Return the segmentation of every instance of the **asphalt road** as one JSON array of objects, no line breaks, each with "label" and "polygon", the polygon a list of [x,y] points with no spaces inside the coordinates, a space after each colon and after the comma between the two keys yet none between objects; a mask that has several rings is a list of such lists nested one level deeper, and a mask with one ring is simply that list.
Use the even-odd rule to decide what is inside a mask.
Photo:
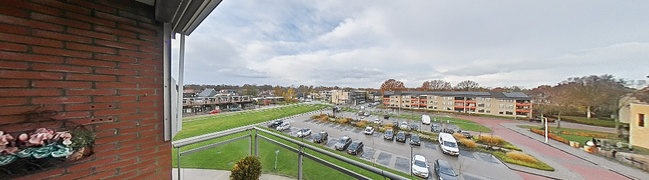
[{"label": "asphalt road", "polygon": [[[381,133],[377,131],[372,135],[366,135],[362,133],[363,129],[347,125],[342,125],[334,123],[311,120],[309,116],[299,116],[288,120],[291,123],[292,127],[284,133],[296,136],[297,131],[302,128],[310,128],[314,134],[322,131],[329,132],[329,139],[325,146],[333,149],[333,146],[338,139],[344,136],[349,136],[354,141],[362,141],[365,145],[363,153],[358,156],[376,164],[410,174],[410,168],[411,146],[407,143],[384,140]],[[460,174],[460,179],[523,179],[518,174],[508,168],[497,159],[489,154],[478,152],[461,151],[458,157],[449,156],[442,153],[437,143],[422,141],[421,146],[416,146],[412,147],[412,155],[416,154],[423,155],[427,160],[430,167],[430,174],[429,179],[436,178],[432,171],[433,167],[433,162],[437,159],[443,159],[451,163],[454,167],[456,173]],[[359,117],[354,113],[344,112],[335,114],[338,116],[348,117],[356,119]],[[391,118],[386,122],[399,121],[407,121],[412,124],[414,120],[397,119]],[[308,136],[303,139],[308,142],[312,140],[312,136]],[[430,126],[423,126],[421,130],[430,130]],[[370,121],[380,117],[370,116],[368,120]],[[331,111],[326,111],[326,113],[331,113]]]}]

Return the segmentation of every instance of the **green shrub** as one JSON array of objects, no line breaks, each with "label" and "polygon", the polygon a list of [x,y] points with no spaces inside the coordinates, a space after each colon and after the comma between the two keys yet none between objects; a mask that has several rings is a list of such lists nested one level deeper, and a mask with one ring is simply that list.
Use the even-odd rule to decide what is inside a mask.
[{"label": "green shrub", "polygon": [[454,134],[452,134],[454,138],[455,136],[455,139],[462,140],[460,139],[464,139],[467,138],[463,135],[458,133],[453,133]]},{"label": "green shrub", "polygon": [[465,147],[472,148],[476,148],[477,146],[477,145],[473,140],[465,139],[467,138],[463,138],[459,140],[460,144],[464,145]]},{"label": "green shrub", "polygon": [[356,123],[356,126],[359,127],[365,127],[366,124],[367,126],[368,121],[364,120],[361,121]]},{"label": "green shrub", "polygon": [[481,135],[480,137],[479,135],[478,141],[485,144],[492,146],[501,146],[503,143],[504,145],[505,140],[498,136],[486,135]]},{"label": "green shrub", "polygon": [[538,160],[531,156],[527,154],[521,152],[515,151],[510,151],[512,152],[507,152],[506,155],[511,158],[515,160],[518,160],[531,163],[535,163],[539,161]]},{"label": "green shrub", "polygon": [[261,174],[262,166],[260,161],[257,157],[253,156],[248,156],[241,159],[237,162],[236,163],[231,171],[231,173],[230,178],[234,180],[258,180]]}]

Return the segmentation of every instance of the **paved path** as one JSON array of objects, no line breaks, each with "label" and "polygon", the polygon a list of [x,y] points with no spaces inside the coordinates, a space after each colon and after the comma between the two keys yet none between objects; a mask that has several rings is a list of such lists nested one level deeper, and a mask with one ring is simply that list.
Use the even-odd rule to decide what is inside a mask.
[{"label": "paved path", "polygon": [[534,134],[524,129],[516,127],[517,124],[528,124],[519,121],[469,116],[457,116],[457,117],[474,121],[484,125],[494,130],[493,134],[504,137],[510,142],[524,151],[534,156],[540,160],[557,169],[553,172],[540,170],[514,165],[509,165],[512,169],[557,179],[649,179],[649,174],[636,169],[625,166],[585,152],[553,140],[548,144],[542,143],[543,137]]},{"label": "paved path", "polygon": [[[214,180],[229,179],[230,171],[223,170],[201,169],[197,169],[181,168],[181,179],[192,180]],[[259,179],[262,180],[292,180],[296,178],[294,178],[283,176],[271,174],[262,174]],[[178,175],[177,177],[178,172],[177,168],[172,168],[172,180],[178,180]]]}]

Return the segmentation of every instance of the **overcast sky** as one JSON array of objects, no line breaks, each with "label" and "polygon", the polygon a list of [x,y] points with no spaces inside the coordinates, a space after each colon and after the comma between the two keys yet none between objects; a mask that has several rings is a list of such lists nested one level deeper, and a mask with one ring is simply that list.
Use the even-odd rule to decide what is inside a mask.
[{"label": "overcast sky", "polygon": [[[287,86],[294,85],[304,85],[378,88],[383,81],[392,78],[402,81],[408,87],[420,87],[423,81],[438,79],[449,81],[453,84],[463,80],[473,80],[485,87],[510,86],[516,85],[531,88],[545,84],[555,84],[570,77],[609,74],[628,80],[648,80],[649,70],[649,1],[598,1],[594,0],[574,1],[533,1],[507,0],[495,1],[473,0],[411,0],[405,1],[361,0],[327,1],[287,0],[224,0],[198,28],[186,39],[185,84],[266,84]],[[176,40],[173,53],[177,52],[178,44]]]}]

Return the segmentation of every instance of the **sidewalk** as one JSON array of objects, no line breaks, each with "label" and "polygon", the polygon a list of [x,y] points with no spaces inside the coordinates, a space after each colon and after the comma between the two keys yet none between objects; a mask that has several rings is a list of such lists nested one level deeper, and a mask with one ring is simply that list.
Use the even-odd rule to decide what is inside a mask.
[{"label": "sidewalk", "polygon": [[[578,158],[591,163],[596,166],[602,169],[606,169],[628,178],[631,179],[649,179],[649,173],[630,167],[626,166],[599,156],[594,155],[586,152],[580,149],[574,148],[567,145],[551,139],[549,139],[547,145],[554,148]],[[520,134],[540,142],[544,142],[544,137],[533,133],[527,129],[517,127],[518,123],[501,123],[501,126],[505,127]]]},{"label": "sidewalk", "polygon": [[[230,171],[223,170],[201,169],[197,169],[181,168],[181,180],[210,180],[215,179],[213,180],[229,179]],[[296,178],[292,178],[284,176],[269,174],[262,174],[259,179],[262,180],[292,180]],[[178,180],[178,168],[172,168],[172,180]]]}]

